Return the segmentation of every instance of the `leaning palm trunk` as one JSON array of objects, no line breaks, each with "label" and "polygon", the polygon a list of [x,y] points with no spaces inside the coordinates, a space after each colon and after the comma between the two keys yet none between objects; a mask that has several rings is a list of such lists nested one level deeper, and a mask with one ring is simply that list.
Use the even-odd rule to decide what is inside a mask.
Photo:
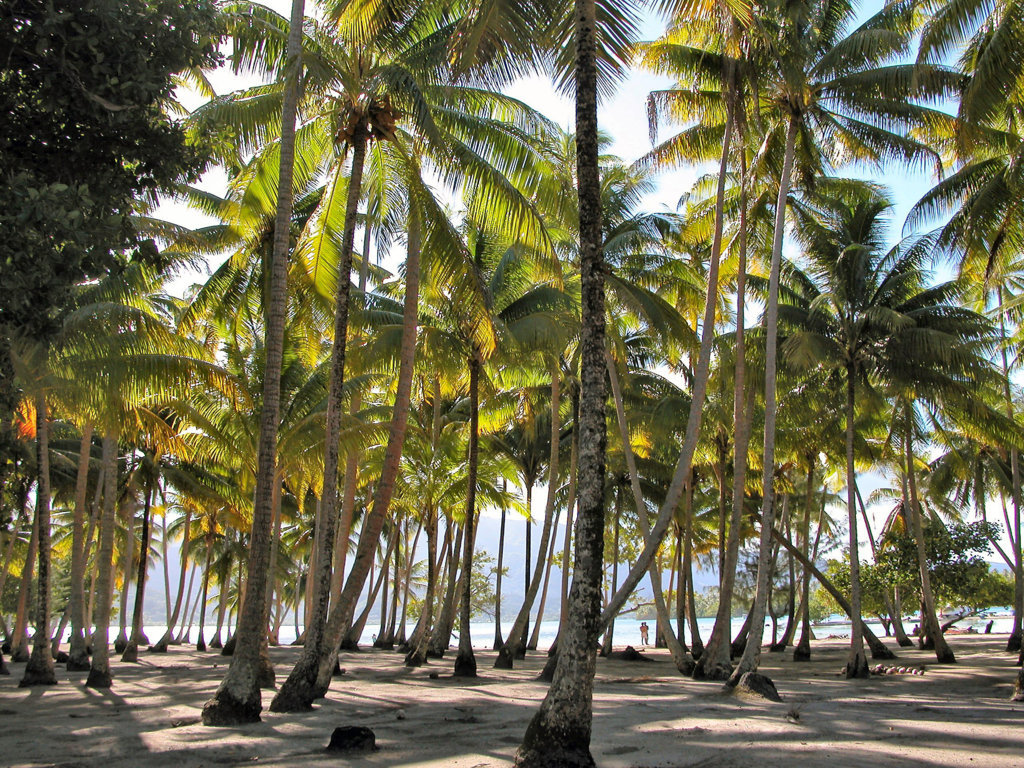
[{"label": "leaning palm trunk", "polygon": [[606,434],[605,411],[605,303],[603,273],[601,190],[598,161],[597,86],[596,48],[597,44],[596,8],[594,0],[576,0],[575,42],[576,117],[582,316],[580,347],[581,395],[578,423],[580,434],[578,506],[573,582],[569,597],[567,615],[559,640],[559,658],[548,693],[530,723],[516,757],[518,768],[546,766],[594,766],[590,751],[593,681],[596,665],[596,643],[600,633],[605,504],[604,493]]},{"label": "leaning palm trunk", "polygon": [[[1013,624],[1006,648],[1007,652],[1018,652],[1022,650],[1022,622],[1024,622],[1024,561],[1022,557],[1021,534],[1021,483],[1019,453],[1016,448],[1011,448],[1009,455],[1011,471],[1011,497],[1014,515],[1013,534],[1009,537],[1013,550],[1014,592],[1014,603]],[[1000,335],[1004,341],[1001,351],[1003,394],[1007,416],[1012,420],[1015,416],[1010,386],[1010,376],[1006,343],[1006,316],[1007,310],[1004,304],[1003,290],[1000,286],[997,295],[998,303],[1001,308],[1000,315]]]},{"label": "leaning palm trunk", "polygon": [[854,364],[850,364],[847,369],[846,428],[846,466],[848,517],[850,544],[850,578],[851,582],[850,599],[852,614],[851,618],[851,645],[845,673],[847,679],[866,678],[869,674],[861,630],[861,599],[860,566],[855,488],[854,445],[855,393],[856,368]]},{"label": "leaning palm trunk", "polygon": [[212,559],[212,528],[207,537],[206,545],[207,549],[205,563],[202,580],[201,595],[201,603],[199,619],[198,636],[196,646],[196,650],[202,652],[207,651],[207,645],[205,639],[205,622],[208,598],[208,592],[211,573],[210,574]]},{"label": "leaning palm trunk", "polygon": [[50,580],[51,546],[50,523],[50,484],[47,401],[45,393],[39,393],[36,404],[37,460],[38,477],[35,515],[38,534],[38,578],[36,616],[36,630],[32,652],[18,687],[57,684],[53,660],[50,645],[50,619],[51,597]]},{"label": "leaning palm trunk", "polygon": [[499,538],[499,547],[496,572],[495,607],[494,611],[495,621],[495,632],[492,650],[498,650],[503,643],[503,637],[501,629],[501,612],[502,590],[503,562],[507,511],[503,504],[501,511]]},{"label": "leaning palm trunk", "polygon": [[473,554],[475,538],[476,492],[479,446],[479,377],[482,360],[475,350],[469,361],[470,375],[469,388],[470,410],[470,430],[468,452],[468,469],[463,561],[462,565],[464,586],[462,590],[460,605],[459,649],[454,664],[454,677],[477,677],[477,666],[472,646],[470,626],[472,611],[471,605]]},{"label": "leaning palm trunk", "polygon": [[[314,607],[314,619],[308,628],[302,655],[271,704],[272,712],[309,711],[314,700],[324,695],[330,683],[341,638],[345,635],[374,558],[397,480],[411,400],[413,369],[418,322],[421,223],[416,205],[410,201],[406,270],[406,284],[396,397],[381,476],[374,490],[373,506],[363,522],[358,546],[351,570],[337,600],[327,612],[334,524],[333,514],[324,516],[324,537],[319,559],[321,586]],[[349,201],[353,227],[358,198],[353,199],[353,189],[358,191],[365,154],[365,139],[355,143]],[[338,285],[349,283],[352,235],[347,215],[345,246]],[[325,473],[323,499],[335,495],[333,479],[328,493],[327,459],[325,455]],[[336,342],[340,332],[344,339],[345,327],[336,322]],[[337,475],[337,456],[335,451],[333,475]],[[345,296],[345,316],[347,325],[347,290]],[[331,452],[331,442],[329,438],[327,454]]]},{"label": "leaning palm trunk", "polygon": [[[11,660],[17,662],[27,662],[29,657],[27,629],[28,619],[28,603],[38,550],[38,517],[33,514],[29,544],[20,582],[15,619],[11,644]],[[23,511],[27,505],[27,491],[23,499]]]},{"label": "leaning palm trunk", "polygon": [[136,589],[132,620],[132,629],[128,644],[122,654],[121,661],[126,662],[138,662],[138,648],[140,644],[146,642],[143,627],[143,610],[151,532],[150,533],[151,519],[152,487],[148,484],[145,496],[141,534],[140,553],[136,582]]},{"label": "leaning palm trunk", "polygon": [[550,449],[548,468],[548,485],[544,513],[544,521],[537,559],[524,601],[506,642],[499,651],[494,664],[495,668],[511,669],[516,655],[525,644],[525,634],[531,610],[542,581],[546,557],[553,528],[554,508],[559,466],[560,420],[560,371],[556,361],[552,366],[551,379],[551,426]]},{"label": "leaning palm trunk", "polygon": [[[616,411],[621,441],[629,476],[631,489],[641,531],[646,539],[650,534],[650,528],[646,506],[643,499],[635,457],[632,450],[621,389],[614,360],[606,349],[605,358]],[[671,630],[670,616],[664,595],[661,578],[661,570],[655,557],[648,570],[651,582],[660,636],[669,649],[674,663],[679,671],[689,673],[694,669],[694,662],[688,651],[683,647],[675,633]],[[721,231],[717,232],[720,252]]]},{"label": "leaning palm trunk", "polygon": [[539,601],[537,611],[537,617],[526,649],[535,651],[538,647],[542,622],[545,613],[551,573],[553,568],[553,559],[561,513],[561,509],[557,507],[554,511],[554,517],[550,542],[545,559],[545,565],[543,583],[539,595]]},{"label": "leaning palm trunk", "polygon": [[[715,314],[717,306],[722,223],[716,214],[716,233],[708,269],[708,285],[703,317],[700,348],[694,373],[692,394],[683,445],[671,480],[657,517],[649,533],[645,532],[643,551],[602,613],[600,626],[605,627],[612,616],[618,614],[645,574],[649,571],[662,542],[672,523],[685,486],[690,479],[694,454],[698,442],[710,373],[711,356],[714,344]],[[732,124],[731,118],[726,125],[725,142],[730,143]],[[723,166],[727,158],[727,148],[723,155]]]},{"label": "leaning palm trunk", "polygon": [[[810,573],[808,568],[803,567],[801,586],[801,608],[800,612],[801,634],[798,642],[794,649],[793,661],[809,661],[811,656],[810,641],[809,599],[810,595]],[[806,493],[803,520],[801,528],[801,543],[806,557],[810,551],[810,525],[811,507],[813,502],[814,474],[816,460],[813,455],[808,455],[808,468],[806,486]]]},{"label": "leaning palm trunk", "polygon": [[769,290],[765,313],[766,350],[765,363],[765,413],[762,488],[762,521],[756,591],[751,628],[755,642],[747,642],[741,661],[728,680],[728,686],[737,684],[741,675],[758,667],[760,647],[768,589],[768,576],[771,566],[768,558],[774,517],[774,477],[775,429],[777,410],[776,386],[778,299],[782,249],[785,225],[785,214],[799,122],[797,117],[792,117],[788,128],[783,165],[776,207],[773,246],[769,279]]},{"label": "leaning palm trunk", "polygon": [[907,433],[905,437],[905,456],[910,495],[910,519],[916,546],[921,583],[922,611],[922,638],[928,638],[934,645],[937,663],[955,663],[955,656],[946,642],[936,617],[936,611],[931,585],[926,553],[923,527],[918,499],[916,480],[913,464],[912,440],[910,432],[912,426],[907,407]]},{"label": "leaning palm trunk", "polygon": [[[203,707],[202,720],[205,725],[234,725],[258,720],[262,706],[260,689],[261,647],[266,637],[266,583],[268,576],[274,490],[276,483],[277,428],[279,423],[285,316],[287,300],[287,266],[293,198],[293,176],[296,112],[301,86],[302,32],[305,0],[293,0],[287,46],[286,79],[282,107],[279,178],[269,285],[269,305],[265,323],[265,360],[255,496],[249,558],[249,577],[246,588],[252,592],[238,623],[235,650],[227,674],[211,700]],[[341,270],[338,277],[339,284],[348,284],[347,272]]]},{"label": "leaning palm trunk", "polygon": [[82,430],[76,487],[72,537],[72,560],[70,594],[70,613],[71,633],[69,643],[69,658],[67,664],[67,671],[84,671],[89,669],[89,662],[85,632],[85,573],[86,563],[85,522],[88,503],[87,497],[89,466],[91,453],[93,426],[87,423]]},{"label": "leaning palm trunk", "polygon": [[[734,463],[732,511],[720,561],[719,603],[712,632],[697,659],[693,672],[695,679],[726,680],[732,670],[730,647],[731,631],[732,596],[739,553],[739,537],[744,503],[750,423],[746,416],[745,298],[746,276],[746,164],[742,160],[739,235],[739,259],[737,283],[735,364],[733,418],[734,428]],[[720,167],[716,203],[716,234],[721,226],[719,219],[724,216],[724,185],[727,168],[727,155],[731,141],[732,112],[734,105],[731,99],[729,105],[730,114]]]},{"label": "leaning palm trunk", "polygon": [[459,580],[459,550],[463,545],[464,528],[458,528],[453,541],[451,534],[454,523],[449,518],[445,545],[446,573],[444,596],[437,620],[433,626],[427,647],[427,657],[442,658],[450,646],[451,635],[454,629],[457,608]]},{"label": "leaning palm trunk", "polygon": [[92,641],[93,651],[91,667],[85,686],[96,688],[110,688],[112,680],[109,665],[109,627],[112,601],[113,553],[116,517],[117,465],[117,434],[109,430],[104,435],[102,446],[102,459],[104,482],[103,503],[100,521],[96,568],[97,572],[96,586],[95,628]]},{"label": "leaning palm trunk", "polygon": [[[165,632],[159,639],[156,644],[151,647],[150,651],[160,653],[166,651],[173,638],[173,632],[180,614],[185,591],[188,559],[190,546],[190,531],[191,509],[186,506],[183,529],[183,541],[181,553],[181,561],[177,593],[173,608],[170,614]],[[164,549],[164,556],[166,561],[167,540],[165,536]],[[211,545],[208,542],[208,552]]]}]

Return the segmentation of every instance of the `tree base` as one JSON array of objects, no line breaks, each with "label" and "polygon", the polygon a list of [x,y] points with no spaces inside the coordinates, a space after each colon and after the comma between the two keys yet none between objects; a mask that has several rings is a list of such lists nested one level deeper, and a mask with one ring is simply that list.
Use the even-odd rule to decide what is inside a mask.
[{"label": "tree base", "polygon": [[260,713],[262,706],[258,692],[255,698],[245,701],[238,699],[229,692],[226,686],[222,685],[211,700],[204,705],[202,712],[202,723],[207,726],[220,727],[228,727],[257,722],[261,722]]},{"label": "tree base", "polygon": [[1018,675],[1015,683],[1013,696],[1011,698],[1012,701],[1017,702],[1024,702],[1024,669]]},{"label": "tree base", "polygon": [[169,641],[163,638],[156,643],[156,644],[149,647],[148,651],[152,653],[168,653]]},{"label": "tree base", "polygon": [[109,689],[112,684],[112,676],[108,670],[100,670],[93,667],[90,671],[85,683],[85,687],[97,689]]},{"label": "tree base", "polygon": [[221,655],[226,656],[233,656],[236,644],[236,638],[233,634],[224,644],[221,650]]},{"label": "tree base", "polygon": [[381,640],[379,639],[373,643],[373,647],[377,649],[391,651],[395,649],[395,642],[387,640]]},{"label": "tree base", "polygon": [[750,698],[757,698],[775,702],[783,701],[772,680],[768,676],[752,671],[744,674],[733,689],[736,694]]},{"label": "tree base", "polygon": [[870,644],[871,656],[873,660],[893,660],[899,658],[889,648],[880,642]]},{"label": "tree base", "polygon": [[89,671],[91,668],[91,661],[85,648],[80,649],[71,649],[65,669],[69,672]]},{"label": "tree base", "polygon": [[692,673],[693,679],[697,680],[718,681],[728,681],[732,675],[733,669],[732,665],[727,663],[721,663],[717,664],[711,663],[703,664],[696,664]]},{"label": "tree base", "polygon": [[950,648],[946,647],[941,651],[936,651],[936,659],[938,664],[951,664],[956,663],[955,653]]},{"label": "tree base", "polygon": [[1008,638],[1007,642],[1006,651],[1009,653],[1020,652],[1022,648],[1022,636],[1020,632],[1012,632]]},{"label": "tree base", "polygon": [[119,654],[123,653],[128,644],[128,639],[126,635],[120,634],[115,640],[113,645],[115,652]]},{"label": "tree base", "polygon": [[196,652],[207,652],[207,645],[202,637],[200,636],[199,640],[196,644]]},{"label": "tree base", "polygon": [[847,680],[868,678],[870,674],[866,658],[863,652],[858,652],[848,660],[845,669],[845,677]]},{"label": "tree base", "polygon": [[29,659],[29,652],[26,645],[24,644],[15,647],[10,650],[11,657],[11,661],[17,663],[27,663]]},{"label": "tree base", "polygon": [[415,648],[406,654],[404,661],[404,666],[414,668],[422,666],[426,663],[426,657],[425,653],[418,652]]},{"label": "tree base", "polygon": [[315,683],[311,684],[307,681],[294,678],[290,675],[271,702],[269,708],[271,712],[282,713],[309,712],[313,710],[312,702],[316,699]]},{"label": "tree base", "polygon": [[455,660],[453,673],[453,677],[462,678],[477,678],[477,665],[474,654],[470,651],[467,653],[460,651]]},{"label": "tree base", "polygon": [[48,644],[39,651],[39,647],[34,651],[24,671],[23,677],[19,682],[19,688],[57,684],[53,659],[49,652]]},{"label": "tree base", "polygon": [[809,645],[799,645],[794,647],[793,656],[793,662],[807,662],[811,660],[811,650]]},{"label": "tree base", "polygon": [[898,645],[905,648],[909,647],[913,647],[914,643],[909,637],[904,637],[897,640]]},{"label": "tree base", "polygon": [[537,677],[537,681],[550,683],[553,681],[558,659],[558,653],[550,653],[542,671]]},{"label": "tree base", "polygon": [[510,670],[514,668],[514,659],[507,646],[508,645],[503,645],[499,650],[493,665],[493,669],[505,669]]},{"label": "tree base", "polygon": [[223,643],[219,633],[210,641],[209,646],[212,649],[223,649]]},{"label": "tree base", "polygon": [[589,733],[570,734],[550,729],[543,724],[544,709],[535,714],[528,727],[522,744],[516,754],[515,768],[594,768],[596,764],[589,749]]},{"label": "tree base", "polygon": [[271,690],[276,689],[276,677],[274,668],[268,657],[261,655],[258,662],[257,671],[258,684],[261,689],[267,689]]},{"label": "tree base", "polygon": [[138,645],[134,643],[130,643],[124,650],[121,656],[121,661],[128,663],[138,663]]}]

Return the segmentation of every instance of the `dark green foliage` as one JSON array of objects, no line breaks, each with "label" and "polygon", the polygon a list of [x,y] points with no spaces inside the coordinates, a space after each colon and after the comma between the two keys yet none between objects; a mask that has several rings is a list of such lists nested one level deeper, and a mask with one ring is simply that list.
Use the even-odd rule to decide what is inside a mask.
[{"label": "dark green foliage", "polygon": [[211,0],[180,3],[163,0],[13,0],[0,8],[0,139],[0,282],[4,287],[0,301],[0,327],[42,340],[54,333],[71,285],[111,269],[118,262],[114,255],[155,256],[155,247],[136,236],[129,219],[133,199],[148,199],[183,176],[194,177],[202,167],[201,152],[185,143],[184,132],[164,114],[173,90],[172,74],[216,63],[216,8]]}]

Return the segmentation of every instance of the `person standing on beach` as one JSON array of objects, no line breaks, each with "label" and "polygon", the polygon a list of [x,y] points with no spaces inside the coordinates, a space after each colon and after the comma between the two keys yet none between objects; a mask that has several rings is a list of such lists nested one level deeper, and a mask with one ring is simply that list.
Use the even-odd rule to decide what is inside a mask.
[{"label": "person standing on beach", "polygon": [[646,622],[642,622],[640,626],[641,642],[643,646],[649,645],[649,628]]}]

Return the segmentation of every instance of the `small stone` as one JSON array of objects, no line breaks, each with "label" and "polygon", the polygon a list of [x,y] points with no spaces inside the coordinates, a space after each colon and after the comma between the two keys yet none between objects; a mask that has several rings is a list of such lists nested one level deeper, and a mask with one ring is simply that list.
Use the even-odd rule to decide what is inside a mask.
[{"label": "small stone", "polygon": [[363,726],[345,726],[335,728],[331,736],[330,742],[326,749],[330,752],[371,752],[376,750],[375,735],[371,729]]},{"label": "small stone", "polygon": [[397,721],[398,720],[404,720],[406,719],[406,715],[405,711],[401,709],[397,711],[395,716]]},{"label": "small stone", "polygon": [[428,676],[430,680],[435,680],[439,679],[439,673],[437,672],[430,672]]}]

